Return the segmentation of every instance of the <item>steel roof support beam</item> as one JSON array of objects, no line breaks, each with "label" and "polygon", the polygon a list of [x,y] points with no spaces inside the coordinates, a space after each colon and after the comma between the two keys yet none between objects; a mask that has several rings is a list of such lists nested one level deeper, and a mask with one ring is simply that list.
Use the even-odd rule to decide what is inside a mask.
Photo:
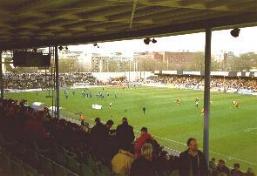
[{"label": "steel roof support beam", "polygon": [[55,77],[56,85],[55,83],[56,88],[55,86],[56,94],[56,117],[59,118],[60,116],[60,100],[59,95],[60,97],[59,84],[59,62],[58,51],[58,47],[57,45],[53,48],[55,48],[55,58],[54,56],[55,60]]},{"label": "steel roof support beam", "polygon": [[203,139],[203,151],[205,155],[207,164],[208,164],[209,160],[209,127],[210,109],[210,79],[211,61],[211,38],[212,32],[211,28],[207,28],[205,32],[205,62],[204,81],[204,120]]}]

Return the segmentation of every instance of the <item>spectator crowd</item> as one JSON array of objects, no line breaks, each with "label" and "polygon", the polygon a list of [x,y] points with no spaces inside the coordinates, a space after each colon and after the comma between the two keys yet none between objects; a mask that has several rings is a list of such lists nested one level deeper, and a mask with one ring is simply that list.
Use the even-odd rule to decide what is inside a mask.
[{"label": "spectator crowd", "polygon": [[[36,89],[40,88],[45,89],[53,87],[55,77],[54,74],[48,73],[25,73],[19,74],[11,73],[8,73],[4,74],[4,88],[7,89]],[[68,87],[72,86],[76,83],[95,84],[95,79],[92,75],[91,73],[60,73],[59,76],[60,86],[63,87]]]},{"label": "spectator crowd", "polygon": [[95,120],[95,125],[91,128],[84,122],[84,118],[81,116],[81,125],[76,124],[62,119],[52,118],[49,114],[48,108],[43,111],[36,111],[25,105],[25,101],[19,101],[0,99],[0,145],[5,145],[2,141],[2,136],[12,141],[13,145],[8,145],[8,149],[28,163],[37,169],[38,163],[25,152],[29,148],[35,148],[39,151],[44,153],[47,157],[57,160],[56,153],[56,149],[61,147],[64,151],[68,151],[80,162],[87,162],[89,157],[93,157],[97,161],[109,167],[113,175],[146,176],[163,176],[168,175],[173,172],[178,172],[180,176],[205,176],[209,175],[214,176],[256,176],[250,167],[245,173],[240,170],[240,165],[236,162],[232,170],[227,167],[224,160],[219,160],[217,164],[214,158],[209,162],[210,169],[208,169],[204,154],[198,148],[198,144],[196,138],[189,138],[187,141],[188,148],[177,157],[169,154],[154,138],[146,127],[141,127],[141,132],[137,138],[135,136],[133,127],[130,125],[127,118],[123,117],[120,124],[115,129],[113,120],[109,120],[105,123],[101,122],[101,119],[97,117]]},{"label": "spectator crowd", "polygon": [[[255,92],[257,92],[257,79],[255,78],[250,78],[230,77],[225,77],[213,76],[212,75],[210,84],[211,88],[221,89],[222,90],[226,90],[224,91],[231,89],[239,91],[241,89],[249,90]],[[187,76],[183,75],[183,76],[172,75],[170,76],[163,76],[153,77],[152,80],[153,80],[160,83],[167,84],[171,84],[175,86],[176,87],[195,88],[199,88],[204,86],[204,78],[200,76]]]},{"label": "spectator crowd", "polygon": [[[36,89],[41,88],[45,89],[53,87],[54,81],[54,75],[47,73],[26,73],[20,74],[8,73],[4,75],[4,89]],[[223,91],[232,90],[238,91],[241,89],[248,90],[253,92],[257,92],[257,78],[224,77],[214,76],[211,79],[211,88],[218,89]],[[166,84],[171,84],[176,87],[193,88],[200,88],[204,86],[204,81],[203,77],[199,76],[190,76],[182,75],[184,76],[172,75],[167,76],[163,76],[153,77],[150,79],[155,82]],[[87,84],[94,85],[99,85],[104,83],[93,77],[92,73],[60,73],[59,77],[60,81],[60,87],[70,87],[77,83]],[[110,80],[109,84],[113,85],[116,84],[127,83],[126,77],[122,77],[122,80],[116,81]],[[142,82],[142,80],[138,80],[138,83]]]}]

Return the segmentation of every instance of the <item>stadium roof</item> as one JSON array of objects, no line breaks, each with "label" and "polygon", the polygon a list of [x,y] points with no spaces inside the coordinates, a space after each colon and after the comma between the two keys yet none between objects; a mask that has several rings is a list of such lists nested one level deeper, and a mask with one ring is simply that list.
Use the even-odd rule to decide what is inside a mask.
[{"label": "stadium roof", "polygon": [[98,42],[134,38],[146,36],[189,33],[193,32],[202,31],[207,27],[211,27],[217,29],[222,29],[230,27],[253,26],[257,25],[257,0],[0,0],[0,48],[5,49],[39,47],[55,45],[63,45]]}]

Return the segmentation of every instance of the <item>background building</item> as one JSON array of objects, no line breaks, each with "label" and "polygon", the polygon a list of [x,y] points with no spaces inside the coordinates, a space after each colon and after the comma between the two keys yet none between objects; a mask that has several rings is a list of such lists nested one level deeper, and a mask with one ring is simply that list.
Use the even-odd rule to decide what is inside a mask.
[{"label": "background building", "polygon": [[93,53],[91,57],[91,71],[94,72],[106,72],[123,71],[127,71],[131,68],[130,67],[131,58],[126,57],[121,54],[123,53],[119,53],[117,52],[115,53],[111,53],[110,55],[106,55],[97,53]]},{"label": "background building", "polygon": [[137,68],[140,70],[145,70],[149,71],[158,70],[166,70],[179,69],[183,70],[185,69],[194,70],[198,70],[202,69],[203,65],[203,53],[199,52],[170,52],[165,51],[161,52],[139,52],[134,54],[134,59],[136,60],[137,64]]}]

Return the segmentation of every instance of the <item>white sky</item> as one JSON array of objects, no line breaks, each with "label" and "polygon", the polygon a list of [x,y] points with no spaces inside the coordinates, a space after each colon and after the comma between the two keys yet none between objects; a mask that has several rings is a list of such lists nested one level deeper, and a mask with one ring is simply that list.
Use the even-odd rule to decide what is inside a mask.
[{"label": "white sky", "polygon": [[[69,50],[74,51],[82,51],[86,53],[101,53],[106,54],[116,52],[121,52],[127,56],[132,56],[134,52],[151,51],[204,51],[204,43],[205,33],[193,33],[195,34],[190,34],[175,36],[156,38],[157,42],[156,44],[145,45],[142,39],[127,40],[111,42],[99,43],[100,48],[95,47],[91,44],[85,45],[77,45],[69,46]],[[238,38],[233,38],[230,34],[230,30],[214,31],[212,34],[212,54],[218,56],[225,52],[231,51],[238,55],[245,52],[253,52],[257,53],[257,26],[255,27],[241,28],[240,34]]]}]

